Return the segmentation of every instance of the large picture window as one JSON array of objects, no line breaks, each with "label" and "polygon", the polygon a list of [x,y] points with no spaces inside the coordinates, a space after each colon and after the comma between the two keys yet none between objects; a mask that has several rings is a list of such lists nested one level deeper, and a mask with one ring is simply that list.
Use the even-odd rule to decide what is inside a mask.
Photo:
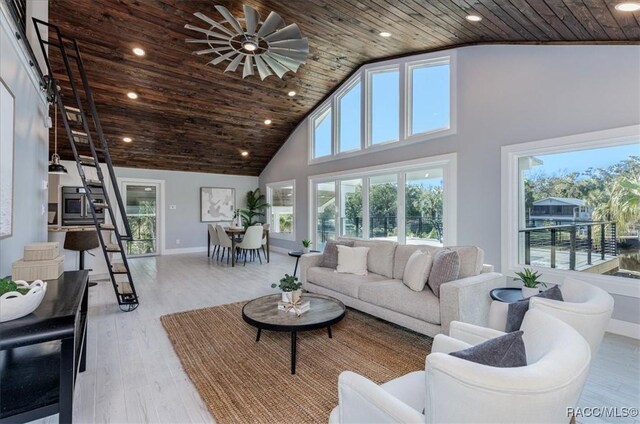
[{"label": "large picture window", "polygon": [[[511,146],[503,153],[505,164],[512,171],[504,176],[512,181],[504,187],[512,187],[506,194],[508,199],[507,222],[508,243],[515,248],[512,255],[506,255],[506,264],[513,270],[529,267],[539,270],[549,278],[556,273],[577,272],[602,282],[601,276],[640,279],[640,246],[638,242],[640,230],[640,135],[618,136],[626,131],[621,129],[526,144],[520,148]],[[583,138],[585,142],[574,142]]]},{"label": "large picture window", "polygon": [[288,181],[267,185],[267,200],[270,205],[268,215],[268,222],[270,225],[270,235],[277,238],[295,240],[295,181]]},{"label": "large picture window", "polygon": [[327,240],[340,236],[397,241],[402,244],[454,245],[456,240],[455,173],[455,154],[367,169],[355,170],[329,176],[311,177],[312,205],[310,220],[315,223],[314,245],[321,250]]},{"label": "large picture window", "polygon": [[409,66],[410,90],[409,114],[410,118],[409,135],[413,135],[447,129],[450,127],[450,70],[449,59],[428,62]]}]

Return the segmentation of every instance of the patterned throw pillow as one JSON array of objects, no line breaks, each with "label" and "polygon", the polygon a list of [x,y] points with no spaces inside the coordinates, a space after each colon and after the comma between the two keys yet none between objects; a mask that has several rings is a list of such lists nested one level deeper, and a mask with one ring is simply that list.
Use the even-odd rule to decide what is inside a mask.
[{"label": "patterned throw pillow", "polygon": [[342,241],[328,240],[325,246],[323,253],[323,257],[321,262],[319,266],[334,269],[336,269],[338,264],[338,252],[337,245],[342,245],[350,247],[354,247],[354,241]]},{"label": "patterned throw pillow", "polygon": [[[507,319],[505,331],[510,332],[519,330],[522,324],[525,315],[529,308],[529,297],[527,299],[512,303],[508,305]],[[558,285],[548,289],[532,297],[538,297],[555,300],[563,301],[563,297]]]},{"label": "patterned throw pillow", "polygon": [[507,368],[514,367],[521,367],[527,365],[526,353],[522,331],[516,331],[492,339],[461,351],[451,352],[450,355],[480,364],[495,367]]},{"label": "patterned throw pillow", "polygon": [[442,284],[458,279],[460,268],[460,259],[457,252],[447,249],[439,249],[433,257],[433,262],[428,280],[428,285],[436,296],[439,297],[439,289]]}]

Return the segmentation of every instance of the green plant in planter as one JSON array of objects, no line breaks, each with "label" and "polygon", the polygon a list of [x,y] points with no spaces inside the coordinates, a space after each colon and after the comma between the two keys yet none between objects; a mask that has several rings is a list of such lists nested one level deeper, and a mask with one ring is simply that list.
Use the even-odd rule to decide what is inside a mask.
[{"label": "green plant in planter", "polygon": [[301,242],[304,248],[309,248],[311,245],[311,240],[307,239],[303,239]]},{"label": "green plant in planter", "polygon": [[24,295],[29,292],[30,288],[20,287],[19,289],[15,282],[8,278],[2,278],[0,281],[0,295],[2,295],[9,292],[16,291]]},{"label": "green plant in planter", "polygon": [[522,272],[518,272],[516,273],[525,286],[523,287],[532,288],[536,288],[540,285],[547,287],[545,283],[537,280],[543,275],[535,272],[528,268],[524,268]]},{"label": "green plant in planter", "polygon": [[302,283],[298,283],[298,278],[289,274],[285,274],[285,276],[281,279],[279,285],[274,283],[270,285],[273,288],[279,287],[283,292],[290,292],[298,290],[302,287]]},{"label": "green plant in planter", "polygon": [[247,228],[254,223],[254,219],[265,215],[265,211],[270,205],[267,203],[264,195],[260,193],[260,189],[256,187],[256,189],[247,193],[246,198],[246,202],[247,206],[246,209],[239,209],[239,212],[242,218],[243,227]]}]

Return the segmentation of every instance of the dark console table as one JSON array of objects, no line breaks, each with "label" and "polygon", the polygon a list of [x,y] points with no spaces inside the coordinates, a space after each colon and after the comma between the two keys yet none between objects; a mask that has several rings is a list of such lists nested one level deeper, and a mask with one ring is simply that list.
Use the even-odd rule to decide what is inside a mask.
[{"label": "dark console table", "polygon": [[72,423],[74,385],[77,373],[85,370],[86,362],[86,348],[88,293],[88,271],[65,272],[56,280],[47,280],[47,291],[41,305],[32,313],[22,318],[0,324],[0,423],[26,422],[59,413],[59,423]]}]

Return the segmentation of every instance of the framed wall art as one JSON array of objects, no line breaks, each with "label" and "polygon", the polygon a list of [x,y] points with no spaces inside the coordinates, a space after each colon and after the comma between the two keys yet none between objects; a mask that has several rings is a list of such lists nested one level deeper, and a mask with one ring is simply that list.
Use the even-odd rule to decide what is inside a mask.
[{"label": "framed wall art", "polygon": [[0,79],[0,239],[12,236],[13,222],[14,176],[15,123],[15,100],[14,96],[2,79]]},{"label": "framed wall art", "polygon": [[200,187],[201,222],[229,222],[233,221],[235,209],[235,188]]}]

